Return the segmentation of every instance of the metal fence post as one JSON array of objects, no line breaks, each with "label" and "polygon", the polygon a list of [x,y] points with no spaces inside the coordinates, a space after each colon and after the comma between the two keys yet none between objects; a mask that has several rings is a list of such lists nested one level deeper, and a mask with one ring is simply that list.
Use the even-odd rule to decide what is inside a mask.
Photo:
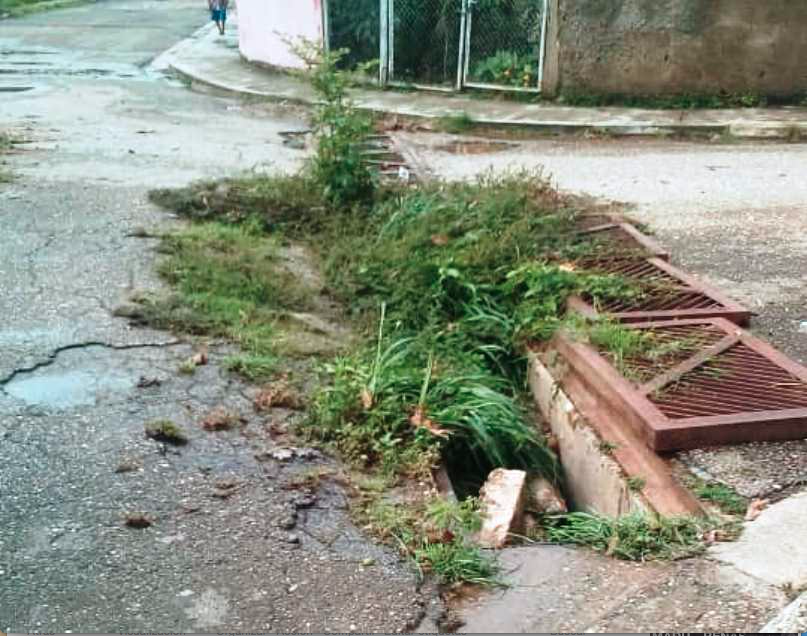
[{"label": "metal fence post", "polygon": [[324,0],[321,4],[322,18],[323,48],[325,52],[330,52],[330,32],[329,9],[329,5],[328,7],[329,0]]},{"label": "metal fence post", "polygon": [[379,38],[380,42],[379,63],[379,82],[382,87],[387,85],[389,79],[388,70],[389,72],[388,59],[389,52],[388,45],[389,19],[388,8],[388,0],[379,0],[380,6],[380,31]]},{"label": "metal fence post", "polygon": [[465,65],[467,57],[467,52],[465,44],[466,38],[466,27],[469,9],[468,0],[460,0],[460,10],[461,14],[460,27],[457,74],[456,85],[456,90],[461,91],[464,85],[465,79]]}]

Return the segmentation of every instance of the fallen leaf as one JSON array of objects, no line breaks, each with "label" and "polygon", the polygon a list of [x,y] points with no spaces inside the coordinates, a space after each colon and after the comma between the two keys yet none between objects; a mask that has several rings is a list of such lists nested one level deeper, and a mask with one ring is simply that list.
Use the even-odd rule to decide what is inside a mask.
[{"label": "fallen leaf", "polygon": [[230,411],[222,407],[217,407],[212,411],[201,421],[201,425],[205,430],[212,431],[230,430],[241,424],[246,424],[246,419],[237,412]]},{"label": "fallen leaf", "polygon": [[756,519],[761,513],[770,503],[768,499],[754,499],[749,505],[745,517],[745,521],[752,521]]},{"label": "fallen leaf", "polygon": [[361,393],[361,401],[363,406],[365,410],[369,410],[373,406],[374,402],[374,398],[371,392],[366,388],[364,388]]},{"label": "fallen leaf", "polygon": [[255,397],[253,401],[253,405],[257,411],[265,411],[277,407],[298,410],[304,406],[303,401],[299,394],[290,385],[287,376],[283,375],[277,380],[264,386]]},{"label": "fallen leaf", "polygon": [[431,236],[431,241],[433,245],[438,246],[446,246],[449,242],[449,237],[443,234],[436,234]]},{"label": "fallen leaf", "polygon": [[440,428],[435,422],[426,416],[424,407],[418,406],[410,417],[410,423],[417,428],[424,428],[434,435],[443,438],[448,438],[450,434],[448,430]]}]

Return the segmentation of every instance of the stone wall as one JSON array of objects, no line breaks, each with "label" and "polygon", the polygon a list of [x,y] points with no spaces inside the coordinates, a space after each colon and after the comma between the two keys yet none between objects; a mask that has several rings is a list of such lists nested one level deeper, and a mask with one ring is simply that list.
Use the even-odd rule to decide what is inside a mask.
[{"label": "stone wall", "polygon": [[547,93],[622,94],[642,95],[741,93],[787,96],[807,91],[807,0],[553,0],[555,23],[549,34],[545,89]]}]

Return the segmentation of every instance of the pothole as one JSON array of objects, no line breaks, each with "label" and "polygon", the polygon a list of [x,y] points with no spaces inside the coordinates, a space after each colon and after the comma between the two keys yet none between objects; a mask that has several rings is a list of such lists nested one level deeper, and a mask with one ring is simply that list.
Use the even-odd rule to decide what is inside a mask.
[{"label": "pothole", "polygon": [[514,149],[518,145],[512,143],[497,141],[476,140],[478,141],[456,141],[436,146],[434,150],[460,155],[474,155],[494,153]]},{"label": "pothole", "polygon": [[5,392],[14,398],[29,405],[57,409],[64,409],[81,406],[94,405],[105,395],[125,391],[133,387],[137,379],[119,375],[106,375],[102,376],[85,371],[68,371],[44,375],[34,375],[13,380],[5,386]]},{"label": "pothole", "polygon": [[95,345],[60,352],[54,361],[31,370],[19,372],[0,388],[0,400],[4,395],[15,401],[30,407],[48,410],[64,410],[80,407],[93,406],[116,399],[127,399],[140,377],[149,368],[141,360],[129,357],[122,361],[122,352]]}]

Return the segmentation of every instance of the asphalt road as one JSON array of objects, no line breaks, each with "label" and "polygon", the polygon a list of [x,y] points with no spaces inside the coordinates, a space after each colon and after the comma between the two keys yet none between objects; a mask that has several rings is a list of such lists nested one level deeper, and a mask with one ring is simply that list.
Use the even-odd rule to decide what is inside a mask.
[{"label": "asphalt road", "polygon": [[[283,462],[271,454],[292,442],[282,433],[292,413],[277,411],[265,417],[253,413],[249,390],[219,368],[225,347],[211,347],[210,363],[189,377],[176,371],[194,350],[170,334],[132,328],[111,312],[132,290],[156,289],[154,240],[133,237],[138,228],[166,228],[177,222],[147,202],[148,189],[254,169],[289,170],[300,164],[302,152],[285,147],[277,132],[304,127],[303,113],[190,91],[185,85],[148,67],[155,56],[206,23],[205,2],[109,0],[92,5],[0,23],[0,127],[28,140],[7,162],[18,178],[0,186],[0,629],[7,631],[139,632],[260,631],[396,631],[418,623],[425,601],[413,572],[394,555],[365,539],[349,521],[346,496],[338,483],[327,480],[316,490],[294,487],[303,472],[338,469],[333,461],[304,449]],[[191,442],[175,452],[143,437],[144,422],[170,417],[186,429]],[[199,419],[219,404],[243,413],[249,422],[242,430],[211,434],[198,427]],[[131,512],[144,512],[155,522],[147,529],[126,528],[123,517]]]}]

